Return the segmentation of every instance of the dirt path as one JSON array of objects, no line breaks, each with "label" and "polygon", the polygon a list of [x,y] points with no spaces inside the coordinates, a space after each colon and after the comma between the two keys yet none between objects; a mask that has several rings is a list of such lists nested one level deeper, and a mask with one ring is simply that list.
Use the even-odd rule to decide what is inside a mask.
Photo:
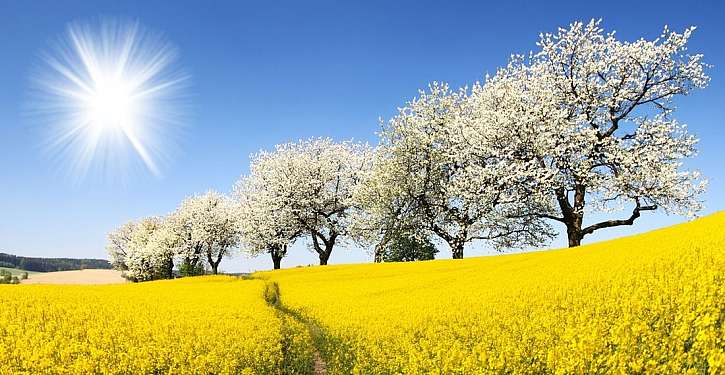
[{"label": "dirt path", "polygon": [[28,279],[21,281],[21,284],[115,284],[128,282],[121,276],[121,271],[101,269],[86,269],[88,270],[66,271],[39,273],[31,274]]},{"label": "dirt path", "polygon": [[327,375],[327,365],[316,343],[321,339],[323,332],[320,326],[314,322],[306,318],[298,312],[291,310],[282,304],[280,294],[279,287],[276,282],[265,282],[265,289],[264,294],[266,302],[277,310],[281,314],[287,315],[305,326],[309,333],[314,348],[313,357],[313,374],[318,375]]},{"label": "dirt path", "polygon": [[313,354],[314,365],[313,370],[315,375],[320,375],[327,374],[326,364],[322,358],[319,352],[320,351],[315,350]]}]

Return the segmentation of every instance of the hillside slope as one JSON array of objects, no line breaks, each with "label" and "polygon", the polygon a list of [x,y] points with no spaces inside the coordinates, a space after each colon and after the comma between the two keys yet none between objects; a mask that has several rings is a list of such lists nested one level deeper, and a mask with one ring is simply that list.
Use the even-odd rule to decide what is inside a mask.
[{"label": "hillside slope", "polygon": [[576,248],[534,253],[400,264],[373,264],[304,268],[262,273],[255,276],[279,284],[283,305],[300,314],[320,332],[317,339],[331,373],[468,373],[491,372],[534,373],[602,373],[619,372],[682,373],[689,369],[698,373],[725,371],[725,335],[725,212],[691,222],[640,235]]}]

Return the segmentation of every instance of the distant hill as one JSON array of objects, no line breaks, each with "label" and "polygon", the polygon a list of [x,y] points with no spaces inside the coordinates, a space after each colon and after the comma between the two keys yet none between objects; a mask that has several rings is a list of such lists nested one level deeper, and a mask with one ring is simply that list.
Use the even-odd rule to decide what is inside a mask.
[{"label": "distant hill", "polygon": [[62,258],[49,258],[29,257],[17,256],[10,254],[0,253],[0,267],[15,268],[37,272],[47,272],[64,271],[88,269],[111,269],[112,267],[108,261],[103,259],[84,259]]}]

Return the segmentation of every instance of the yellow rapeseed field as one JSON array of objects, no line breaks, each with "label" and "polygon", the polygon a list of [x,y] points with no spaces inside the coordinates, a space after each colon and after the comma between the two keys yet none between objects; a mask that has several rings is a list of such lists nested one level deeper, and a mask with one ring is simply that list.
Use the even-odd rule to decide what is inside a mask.
[{"label": "yellow rapeseed field", "polygon": [[256,276],[278,282],[283,304],[301,313],[317,325],[321,334],[318,340],[330,374],[468,374],[487,373],[584,374],[635,373],[670,374],[725,374],[725,212],[692,222],[637,236],[572,249],[461,260],[433,261],[408,264],[376,264],[353,266],[333,266],[265,273]]},{"label": "yellow rapeseed field", "polygon": [[310,368],[311,355],[307,333],[303,326],[293,320],[282,317],[262,299],[263,285],[261,281],[219,276],[135,284],[94,286],[36,285],[0,286],[0,374],[29,373],[65,373],[80,374],[103,373],[143,374],[220,373],[263,374],[287,373],[296,366],[302,368]]},{"label": "yellow rapeseed field", "polygon": [[519,374],[660,373],[725,374],[725,212],[689,223],[632,237],[571,249],[491,257],[411,263],[313,267],[258,273],[250,280],[218,276],[122,285],[90,286],[0,285],[0,373],[206,373],[287,374],[312,372],[314,357],[323,357],[328,374],[455,374],[506,373]]}]

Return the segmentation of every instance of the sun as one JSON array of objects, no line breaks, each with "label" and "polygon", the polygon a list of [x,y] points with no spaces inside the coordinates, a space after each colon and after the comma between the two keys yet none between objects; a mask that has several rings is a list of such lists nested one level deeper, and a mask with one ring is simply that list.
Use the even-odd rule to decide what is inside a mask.
[{"label": "sun", "polygon": [[159,160],[166,160],[166,150],[174,142],[176,130],[184,123],[185,92],[189,77],[178,68],[176,49],[159,34],[146,31],[136,22],[105,19],[95,22],[70,24],[66,32],[48,53],[43,54],[43,64],[33,76],[34,93],[33,113],[43,119],[48,149],[68,166],[75,177],[83,177],[91,171],[96,170],[108,176],[121,172],[134,164],[141,164],[154,175],[160,175]]},{"label": "sun", "polygon": [[128,83],[123,80],[123,77],[102,77],[95,85],[94,89],[90,94],[86,103],[87,109],[88,122],[93,126],[101,129],[122,130],[130,124],[134,116],[134,108],[133,104],[134,92]]}]

